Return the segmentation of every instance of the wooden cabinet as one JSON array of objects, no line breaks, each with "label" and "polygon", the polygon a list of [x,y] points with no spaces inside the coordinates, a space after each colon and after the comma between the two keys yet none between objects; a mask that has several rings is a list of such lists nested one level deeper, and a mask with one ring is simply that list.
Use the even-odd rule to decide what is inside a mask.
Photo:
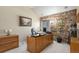
[{"label": "wooden cabinet", "polygon": [[[43,49],[45,43],[44,42],[43,38],[44,39],[43,37],[39,37],[37,38],[36,39],[36,47],[35,45],[36,49],[36,52],[40,52],[41,50],[42,49]],[[43,43],[44,43],[44,44],[43,44]]]},{"label": "wooden cabinet", "polygon": [[71,38],[70,48],[70,52],[73,53],[79,53],[79,39],[75,38]]},{"label": "wooden cabinet", "polygon": [[0,36],[0,52],[3,52],[13,48],[15,48],[19,46],[19,40],[18,35],[11,35],[9,36]]},{"label": "wooden cabinet", "polygon": [[46,34],[48,35],[37,36],[39,37],[34,37],[30,36],[30,38],[28,35],[27,40],[27,50],[31,52],[36,53],[40,52],[50,44],[53,42],[53,35],[51,34]]}]

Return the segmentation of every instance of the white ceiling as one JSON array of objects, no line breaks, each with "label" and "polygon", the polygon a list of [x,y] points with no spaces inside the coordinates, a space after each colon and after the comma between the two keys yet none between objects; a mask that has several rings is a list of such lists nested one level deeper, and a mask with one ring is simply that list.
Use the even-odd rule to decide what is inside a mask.
[{"label": "white ceiling", "polygon": [[76,9],[76,6],[31,6],[30,8],[40,16],[44,16],[57,13],[66,11],[74,9]]}]

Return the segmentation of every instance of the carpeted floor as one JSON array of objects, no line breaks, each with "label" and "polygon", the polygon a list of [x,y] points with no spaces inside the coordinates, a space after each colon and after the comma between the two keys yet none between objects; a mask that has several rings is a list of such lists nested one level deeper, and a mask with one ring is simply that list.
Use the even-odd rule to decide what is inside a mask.
[{"label": "carpeted floor", "polygon": [[[41,53],[69,53],[70,51],[70,46],[68,44],[64,43],[57,43],[55,40],[54,42],[42,51]],[[26,46],[27,46],[25,42],[22,42],[18,48],[15,48],[11,50],[6,51],[5,53],[29,53],[26,48]]]}]

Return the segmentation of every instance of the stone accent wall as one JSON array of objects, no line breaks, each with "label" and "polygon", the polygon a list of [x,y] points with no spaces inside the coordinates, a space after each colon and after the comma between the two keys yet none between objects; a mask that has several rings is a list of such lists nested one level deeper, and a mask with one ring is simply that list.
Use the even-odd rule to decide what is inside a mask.
[{"label": "stone accent wall", "polygon": [[68,41],[70,40],[65,40],[66,37],[67,39],[69,35],[67,34],[72,31],[69,29],[73,29],[72,28],[71,26],[76,23],[77,18],[76,14],[77,10],[75,9],[73,10],[72,10],[60,13],[50,15],[41,17],[40,18],[41,22],[43,20],[50,20],[50,29],[53,33],[54,37],[56,34],[57,36],[60,35],[63,39],[63,41]]},{"label": "stone accent wall", "polygon": [[41,20],[45,20],[52,19],[50,20],[55,19],[64,19],[62,20],[73,18],[75,19],[77,10],[75,9],[73,10],[72,10],[60,13],[50,15],[46,16],[40,17]]},{"label": "stone accent wall", "polygon": [[52,30],[52,26],[54,30],[55,27],[56,29],[63,28],[67,30],[68,30],[71,24],[76,22],[77,18],[76,20],[76,14],[77,10],[75,9],[73,10],[72,10],[60,13],[50,15],[46,16],[40,17],[40,20],[51,20],[49,21],[57,20],[57,24],[53,26],[51,23],[50,26]]}]

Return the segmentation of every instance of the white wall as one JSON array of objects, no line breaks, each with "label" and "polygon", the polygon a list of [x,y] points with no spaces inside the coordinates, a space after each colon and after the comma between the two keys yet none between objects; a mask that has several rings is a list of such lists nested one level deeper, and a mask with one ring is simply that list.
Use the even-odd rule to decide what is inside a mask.
[{"label": "white wall", "polygon": [[[30,35],[31,31],[29,30],[33,27],[35,27],[38,31],[39,29],[40,23],[39,25],[40,21],[39,23],[39,18],[30,8],[26,7],[14,7],[8,6],[10,7],[0,7],[0,30],[8,29],[12,29],[12,33],[10,34],[18,34],[20,38],[20,41],[25,40],[27,35]],[[19,24],[19,16],[24,16],[32,18],[32,26],[30,27],[20,27]]]}]

